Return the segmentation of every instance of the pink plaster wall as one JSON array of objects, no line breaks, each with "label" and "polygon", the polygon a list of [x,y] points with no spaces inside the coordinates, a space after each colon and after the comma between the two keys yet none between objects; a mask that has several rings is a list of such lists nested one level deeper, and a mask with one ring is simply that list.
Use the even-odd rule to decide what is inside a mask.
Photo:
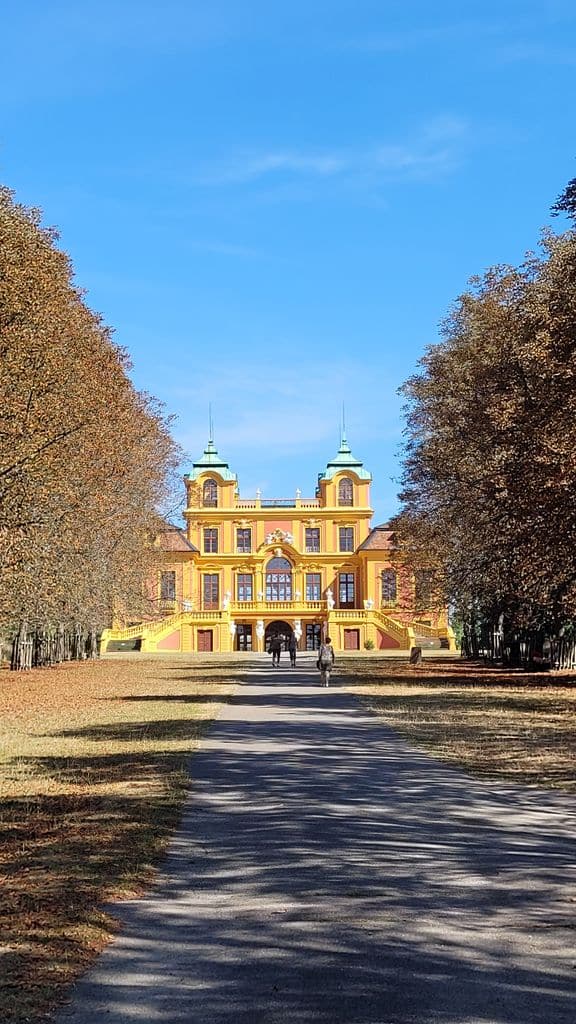
[{"label": "pink plaster wall", "polygon": [[378,631],[378,649],[399,649],[399,643],[387,634],[379,630]]},{"label": "pink plaster wall", "polygon": [[157,650],[169,650],[176,651],[180,650],[180,630],[178,629],[171,633],[157,644]]},{"label": "pink plaster wall", "polygon": [[292,520],[275,520],[265,521],[264,528],[265,535],[273,532],[278,529],[279,529],[285,532],[292,532],[293,524]]}]

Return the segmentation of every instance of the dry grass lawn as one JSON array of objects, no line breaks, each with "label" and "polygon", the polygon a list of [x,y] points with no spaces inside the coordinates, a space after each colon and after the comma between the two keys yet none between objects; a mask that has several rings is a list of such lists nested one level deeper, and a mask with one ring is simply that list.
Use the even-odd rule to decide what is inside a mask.
[{"label": "dry grass lawn", "polygon": [[[178,820],[189,779],[186,766],[200,736],[244,674],[246,662],[205,659],[154,659],[141,656],[18,674],[2,671],[0,678],[0,1020],[5,1024],[36,1020],[65,996],[69,984],[110,940],[115,920],[100,909],[104,901],[138,894],[151,882],[159,856]],[[348,657],[339,664],[338,676],[387,722],[414,743],[476,774],[575,790],[574,757],[576,742],[576,677],[508,673],[452,660],[426,662],[414,670],[404,661]]]},{"label": "dry grass lawn", "polygon": [[412,669],[405,661],[359,659],[346,661],[342,667],[348,685],[391,726],[413,743],[425,748],[436,756],[479,776],[504,778],[523,785],[535,785],[576,791],[576,674],[521,673],[453,660],[425,660],[421,666]]},{"label": "dry grass lawn", "polygon": [[154,867],[178,818],[189,781],[185,767],[200,735],[218,713],[221,702],[234,690],[240,666],[199,661],[146,659],[107,660],[21,674],[0,672],[0,1020],[5,1024],[35,1019],[60,1000],[69,982],[80,973],[109,940],[115,921],[98,908],[106,900],[140,893],[154,875]]}]

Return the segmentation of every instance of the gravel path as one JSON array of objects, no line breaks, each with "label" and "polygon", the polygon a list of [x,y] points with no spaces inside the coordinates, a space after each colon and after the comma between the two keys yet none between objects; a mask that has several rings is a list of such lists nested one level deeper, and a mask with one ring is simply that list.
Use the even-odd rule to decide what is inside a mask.
[{"label": "gravel path", "polygon": [[73,991],[73,1002],[58,1015],[59,1024],[115,1024],[122,1022],[221,1024],[573,1024],[576,1020],[576,842],[576,801],[570,796],[474,780],[409,747],[337,685],[327,690],[316,685],[317,675],[310,658],[293,671],[257,662],[192,761],[193,791],[156,888],[148,897],[113,908],[123,921],[122,932]]}]

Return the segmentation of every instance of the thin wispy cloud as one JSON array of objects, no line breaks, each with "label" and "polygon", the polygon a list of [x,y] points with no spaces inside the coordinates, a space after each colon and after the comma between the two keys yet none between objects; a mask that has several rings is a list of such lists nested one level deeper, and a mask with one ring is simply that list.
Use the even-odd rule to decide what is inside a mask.
[{"label": "thin wispy cloud", "polygon": [[336,174],[346,168],[346,160],[335,154],[306,153],[286,151],[273,151],[257,155],[239,155],[220,165],[208,170],[205,176],[197,178],[197,183],[209,185],[230,184],[254,181],[269,175],[286,173],[299,175],[328,176]]},{"label": "thin wispy cloud", "polygon": [[552,46],[545,43],[524,41],[518,41],[498,48],[495,54],[496,58],[503,63],[533,63],[572,66],[576,65],[576,47],[562,47]]},{"label": "thin wispy cloud", "polygon": [[[383,381],[375,393],[367,393],[364,365],[340,360],[330,367],[322,360],[308,362],[306,375],[284,363],[272,361],[244,372],[240,367],[221,368],[213,377],[204,376],[191,386],[172,388],[173,405],[185,403],[188,410],[185,429],[178,439],[187,450],[197,456],[207,437],[209,402],[213,410],[216,441],[224,456],[253,452],[256,462],[273,438],[275,450],[284,455],[320,450],[332,455],[331,448],[337,445],[342,399],[346,399],[350,440],[356,447],[359,441],[398,439],[398,397],[393,383]],[[327,400],[325,395],[334,395],[333,401]]]},{"label": "thin wispy cloud", "polygon": [[416,25],[408,29],[397,31],[392,30],[368,33],[351,37],[341,44],[341,49],[370,53],[402,53],[424,46],[429,47],[446,43],[451,44],[454,40],[465,41],[499,37],[507,30],[504,23],[474,20],[469,20],[432,25]]},{"label": "thin wispy cloud", "polygon": [[424,123],[416,133],[404,140],[384,140],[369,147],[316,150],[278,150],[239,153],[204,167],[194,179],[195,186],[220,187],[262,184],[282,187],[292,181],[328,181],[349,185],[355,182],[363,185],[392,177],[411,178],[435,177],[454,170],[462,160],[469,133],[467,122],[462,118],[451,115],[438,117]]}]

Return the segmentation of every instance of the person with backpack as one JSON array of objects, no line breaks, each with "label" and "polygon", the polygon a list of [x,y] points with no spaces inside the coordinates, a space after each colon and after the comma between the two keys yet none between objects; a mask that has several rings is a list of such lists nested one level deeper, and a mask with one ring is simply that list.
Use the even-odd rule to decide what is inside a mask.
[{"label": "person with backpack", "polygon": [[330,677],[334,662],[334,652],[330,637],[326,637],[319,648],[317,665],[320,671],[321,685],[328,687],[330,683]]}]

